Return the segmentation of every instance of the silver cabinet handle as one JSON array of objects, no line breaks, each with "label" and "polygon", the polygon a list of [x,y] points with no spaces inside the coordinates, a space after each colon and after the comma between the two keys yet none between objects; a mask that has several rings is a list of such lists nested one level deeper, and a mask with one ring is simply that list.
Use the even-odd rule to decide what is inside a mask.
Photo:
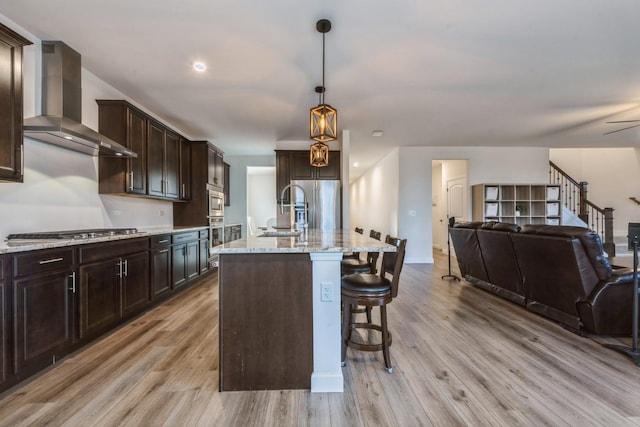
[{"label": "silver cabinet handle", "polygon": [[55,258],[46,260],[42,260],[38,262],[40,263],[38,264],[43,265],[58,262],[62,261],[65,259],[62,257],[58,258]]},{"label": "silver cabinet handle", "polygon": [[186,196],[186,192],[185,187],[186,189],[184,182],[182,185],[182,198],[185,198]]},{"label": "silver cabinet handle", "polygon": [[75,295],[76,291],[76,274],[74,271],[69,277],[71,278],[72,282],[72,288],[70,289]]},{"label": "silver cabinet handle", "polygon": [[118,260],[117,265],[117,274],[116,272],[117,277],[122,278],[123,270],[122,260]]},{"label": "silver cabinet handle", "polygon": [[129,190],[133,190],[134,173],[135,172],[131,171],[129,173],[130,178],[129,185]]},{"label": "silver cabinet handle", "polygon": [[158,252],[160,254],[169,252],[168,251],[168,249],[163,249],[165,250],[162,250]]},{"label": "silver cabinet handle", "polygon": [[162,240],[157,243],[159,244],[167,243],[170,241],[168,240]]},{"label": "silver cabinet handle", "polygon": [[127,277],[128,275],[128,260],[124,260],[124,274],[123,272],[124,277]]}]

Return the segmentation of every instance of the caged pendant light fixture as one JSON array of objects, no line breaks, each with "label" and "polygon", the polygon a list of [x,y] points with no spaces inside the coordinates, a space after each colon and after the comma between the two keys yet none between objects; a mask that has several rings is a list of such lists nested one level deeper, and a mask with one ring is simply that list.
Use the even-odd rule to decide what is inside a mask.
[{"label": "caged pendant light fixture", "polygon": [[317,167],[323,167],[328,165],[329,147],[324,143],[337,139],[337,111],[332,107],[325,103],[324,97],[325,89],[325,34],[331,30],[331,22],[326,19],[320,19],[316,24],[316,28],[318,32],[322,33],[323,40],[322,57],[322,86],[315,87],[315,92],[319,94],[319,105],[310,110],[310,138],[316,141],[310,148],[310,165]]}]

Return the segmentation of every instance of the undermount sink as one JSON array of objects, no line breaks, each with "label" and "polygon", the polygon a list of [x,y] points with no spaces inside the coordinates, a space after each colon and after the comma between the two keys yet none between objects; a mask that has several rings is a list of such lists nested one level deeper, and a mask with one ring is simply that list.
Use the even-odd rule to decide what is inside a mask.
[{"label": "undermount sink", "polygon": [[299,237],[302,233],[301,231],[283,230],[277,230],[275,231],[266,231],[263,233],[257,236],[258,237]]}]

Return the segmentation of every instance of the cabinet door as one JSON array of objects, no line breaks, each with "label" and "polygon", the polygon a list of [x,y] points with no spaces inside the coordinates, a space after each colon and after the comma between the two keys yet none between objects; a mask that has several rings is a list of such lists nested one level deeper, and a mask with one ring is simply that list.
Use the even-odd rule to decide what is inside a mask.
[{"label": "cabinet door", "polygon": [[336,180],[340,179],[340,151],[329,151],[329,163],[326,167],[316,168],[315,167],[316,179],[321,180]]},{"label": "cabinet door", "polygon": [[141,310],[150,302],[149,275],[149,256],[147,251],[133,255],[129,255],[124,258],[122,299],[123,309],[123,314],[127,315]]},{"label": "cabinet door", "polygon": [[216,185],[216,176],[215,165],[216,151],[210,146],[208,146],[207,153],[207,168],[208,166],[207,175],[207,183],[212,185]]},{"label": "cabinet door", "polygon": [[31,44],[4,26],[0,25],[0,77],[0,180],[4,180],[22,182],[23,140],[23,105],[22,82],[22,45]]},{"label": "cabinet door", "polygon": [[152,121],[148,121],[148,142],[147,146],[148,150],[148,195],[164,197],[164,161],[165,129],[160,125]]},{"label": "cabinet door", "polygon": [[181,137],[180,144],[180,199],[185,200],[191,200],[191,146],[190,142],[182,138]]},{"label": "cabinet door", "polygon": [[[276,151],[276,201],[281,201],[282,191],[286,186],[290,184],[290,155],[288,151]],[[287,204],[290,203],[290,192],[288,189],[283,196],[283,203]]]},{"label": "cabinet door", "polygon": [[226,163],[223,163],[224,171],[223,175],[224,187],[224,205],[226,206],[230,206],[230,165]]},{"label": "cabinet door", "polygon": [[186,244],[186,270],[187,280],[191,280],[199,275],[199,268],[198,264],[199,260],[199,241],[193,241]]},{"label": "cabinet door", "polygon": [[146,182],[147,160],[146,156],[147,150],[146,144],[147,140],[147,125],[145,117],[133,109],[127,108],[127,133],[126,146],[136,153],[139,157],[127,159],[128,168],[126,188],[128,193],[141,194],[146,194]]},{"label": "cabinet door", "polygon": [[156,249],[151,252],[151,286],[152,298],[159,297],[167,293],[171,290],[170,282],[171,278],[171,256],[170,249],[167,245],[167,247]]},{"label": "cabinet door", "polygon": [[214,159],[214,167],[215,171],[214,184],[221,189],[223,189],[225,184],[224,179],[224,165],[223,156],[220,152],[216,152]]},{"label": "cabinet door", "polygon": [[309,155],[309,151],[291,151],[290,158],[290,172],[291,170],[290,177],[291,180],[310,180],[315,179],[315,168],[310,165]]},{"label": "cabinet door", "polygon": [[187,280],[186,265],[186,244],[182,244],[178,245],[174,245],[172,248],[172,281],[174,289],[180,286],[185,284]]},{"label": "cabinet door", "polygon": [[[9,317],[8,307],[7,303],[8,299],[7,287],[4,280],[0,279],[0,388],[7,379],[10,372],[9,346],[8,343],[9,332],[10,332],[8,323]],[[0,258],[0,268],[2,268],[2,261]]]},{"label": "cabinet door", "polygon": [[209,257],[209,241],[206,239],[200,239],[199,242],[199,249],[198,254],[199,260],[198,265],[199,263],[199,271],[201,274],[207,272],[209,269],[208,259]]},{"label": "cabinet door", "polygon": [[55,273],[39,275],[20,279],[14,281],[15,317],[15,335],[14,339],[15,351],[15,367],[18,372],[28,366],[45,366],[54,362],[55,355],[63,351],[65,347],[71,344],[74,338],[73,329],[73,271],[64,271]]},{"label": "cabinet door", "polygon": [[164,155],[165,163],[165,172],[164,176],[165,196],[169,198],[179,199],[180,195],[179,180],[180,182],[180,155],[181,149],[179,136],[171,132],[167,131],[165,135],[165,151]]},{"label": "cabinet door", "polygon": [[79,286],[80,308],[80,333],[82,338],[90,337],[117,323],[121,317],[121,278],[122,272],[121,259],[117,258],[81,266],[79,270],[80,280]]}]

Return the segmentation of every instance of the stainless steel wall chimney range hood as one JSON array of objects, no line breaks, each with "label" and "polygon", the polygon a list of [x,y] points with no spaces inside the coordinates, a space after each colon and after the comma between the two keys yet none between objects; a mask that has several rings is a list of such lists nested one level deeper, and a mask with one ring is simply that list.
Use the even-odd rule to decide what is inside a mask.
[{"label": "stainless steel wall chimney range hood", "polygon": [[61,41],[42,41],[42,115],[25,119],[24,126],[24,135],[30,138],[94,156],[110,156],[137,157],[137,154],[109,138],[96,132],[83,124],[81,120],[82,110],[81,87],[81,55]]}]

